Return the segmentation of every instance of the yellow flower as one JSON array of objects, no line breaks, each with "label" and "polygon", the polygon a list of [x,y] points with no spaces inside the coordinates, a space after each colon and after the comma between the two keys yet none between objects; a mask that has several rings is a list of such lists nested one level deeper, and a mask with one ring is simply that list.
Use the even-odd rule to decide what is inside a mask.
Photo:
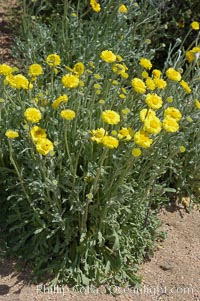
[{"label": "yellow flower", "polygon": [[196,98],[194,102],[197,109],[200,109],[200,101],[197,99]]},{"label": "yellow flower", "polygon": [[20,74],[16,75],[9,74],[11,75],[7,75],[4,81],[4,84],[9,84],[12,88],[17,89],[32,89],[33,87],[33,86],[27,79],[27,78]]},{"label": "yellow flower", "polygon": [[177,121],[176,120],[176,119],[169,117],[171,116],[166,116],[168,117],[164,118],[163,123],[163,128],[168,132],[175,132],[179,130],[179,125]]},{"label": "yellow flower", "polygon": [[92,134],[91,140],[97,142],[97,143],[101,143],[102,138],[106,135],[107,135],[107,131],[106,133],[105,129],[101,128],[96,129],[98,130],[91,130],[91,134]]},{"label": "yellow flower", "polygon": [[39,139],[46,138],[47,134],[46,136],[46,131],[40,127],[39,126],[35,126],[31,128],[30,133],[32,140],[36,143]]},{"label": "yellow flower", "polygon": [[74,88],[78,87],[79,83],[79,78],[75,75],[69,74],[67,74],[62,77],[62,82],[65,87],[70,88]]},{"label": "yellow flower", "polygon": [[101,85],[99,84],[95,84],[93,85],[94,89],[100,89],[101,87]]},{"label": "yellow flower", "polygon": [[62,110],[60,114],[61,117],[67,120],[71,120],[75,118],[76,115],[74,111],[69,109],[64,109],[66,110]]},{"label": "yellow flower", "polygon": [[40,111],[38,109],[34,108],[29,108],[27,109],[26,109],[24,113],[24,117],[25,117],[27,121],[29,121],[33,123],[36,123],[40,121],[42,117],[42,115]]},{"label": "yellow flower", "polygon": [[74,65],[73,70],[73,72],[79,77],[80,76],[84,73],[85,67],[83,63],[82,62],[78,62]]},{"label": "yellow flower", "polygon": [[175,119],[177,122],[181,120],[182,116],[181,112],[177,109],[173,107],[168,107],[164,112],[164,117],[169,117]]},{"label": "yellow flower", "polygon": [[148,89],[153,91],[154,89],[155,91],[156,86],[154,80],[149,77],[148,77],[145,82],[146,85]]},{"label": "yellow flower", "polygon": [[43,71],[42,67],[38,64],[33,64],[29,66],[29,73],[28,73],[30,77],[36,77],[42,74],[43,72]]},{"label": "yellow flower", "polygon": [[129,114],[130,113],[130,109],[128,108],[124,108],[126,109],[122,109],[122,113],[125,115]]},{"label": "yellow flower", "polygon": [[128,13],[128,11],[127,7],[123,4],[119,6],[118,13]]},{"label": "yellow flower", "polygon": [[152,68],[152,64],[150,60],[145,58],[141,58],[139,64],[146,69],[149,70]]},{"label": "yellow flower", "polygon": [[90,4],[93,10],[98,13],[99,11],[100,13],[101,8],[100,4],[95,0],[90,0]]},{"label": "yellow flower", "polygon": [[[187,117],[186,118],[188,122],[193,122],[193,119],[189,116]],[[200,106],[199,107],[200,109]]]},{"label": "yellow flower", "polygon": [[117,63],[119,64],[115,64],[112,66],[112,70],[113,72],[123,76],[126,72],[128,69],[126,65],[125,64],[121,64]]},{"label": "yellow flower", "polygon": [[194,60],[198,58],[200,55],[200,47],[193,47],[191,50],[186,52],[186,58],[189,63],[190,63]]},{"label": "yellow flower", "polygon": [[132,85],[135,91],[141,94],[144,94],[146,91],[146,86],[144,82],[140,79],[138,78],[134,78],[131,82]]},{"label": "yellow flower", "polygon": [[148,106],[155,110],[156,110],[162,107],[162,98],[156,94],[147,94],[145,100]]},{"label": "yellow flower", "polygon": [[118,62],[120,62],[124,59],[120,56],[122,55],[116,55],[116,58]]},{"label": "yellow flower", "polygon": [[139,148],[133,148],[132,151],[132,155],[135,157],[139,157],[140,156],[142,152],[141,151]]},{"label": "yellow flower", "polygon": [[167,85],[167,82],[163,79],[155,77],[153,80],[156,87],[156,88],[160,89],[164,89]]},{"label": "yellow flower", "polygon": [[119,131],[118,136],[119,137],[117,138],[122,139],[126,141],[129,141],[133,138],[131,136],[128,128],[123,128]]},{"label": "yellow flower", "polygon": [[150,39],[146,39],[145,42],[147,45],[151,44],[151,40]]},{"label": "yellow flower", "polygon": [[114,85],[118,85],[120,83],[116,80],[113,80],[112,83]]},{"label": "yellow flower", "polygon": [[49,139],[45,138],[41,138],[40,140],[39,138],[36,144],[36,148],[37,152],[45,156],[50,152],[52,152],[54,148],[53,144]]},{"label": "yellow flower", "polygon": [[68,96],[65,94],[63,95],[62,95],[57,98],[56,99],[52,104],[52,106],[54,109],[58,108],[59,105],[64,102],[65,104],[68,100]]},{"label": "yellow flower", "polygon": [[108,50],[103,50],[105,51],[102,51],[100,56],[102,60],[108,63],[112,63],[116,61],[116,56],[112,51]]},{"label": "yellow flower", "polygon": [[142,130],[139,131],[134,134],[134,140],[136,144],[144,148],[146,148],[150,147],[153,142],[153,141],[150,137],[149,139],[149,134],[146,132]]},{"label": "yellow flower", "polygon": [[160,78],[161,74],[162,74],[160,70],[156,69],[155,68],[152,72],[154,78]]},{"label": "yellow flower", "polygon": [[140,111],[140,119],[143,123],[144,122],[146,118],[152,118],[156,117],[156,115],[155,111],[151,109],[145,109],[147,108],[143,109]]},{"label": "yellow flower", "polygon": [[167,101],[170,103],[174,102],[173,101],[173,97],[172,96],[168,96],[170,97],[167,97]]},{"label": "yellow flower", "polygon": [[182,81],[181,79],[180,84],[188,94],[192,92],[190,87],[189,87],[188,83],[183,80]]},{"label": "yellow flower", "polygon": [[120,95],[119,93],[119,97],[122,99],[125,99],[126,97],[126,95],[122,93]]},{"label": "yellow flower", "polygon": [[9,129],[9,130],[6,131],[5,136],[11,139],[15,139],[15,138],[19,137],[19,135],[17,131],[14,131]]},{"label": "yellow flower", "polygon": [[2,75],[6,76],[12,73],[12,67],[8,66],[10,65],[4,64],[0,64],[0,75]]},{"label": "yellow flower", "polygon": [[103,112],[102,112],[101,116],[104,122],[112,125],[118,124],[120,121],[120,115],[116,112],[111,110],[107,110]]},{"label": "yellow flower", "polygon": [[61,60],[59,55],[55,54],[52,54],[48,55],[46,59],[46,63],[51,67],[54,67],[60,65]]},{"label": "yellow flower", "polygon": [[192,29],[197,30],[199,30],[199,23],[197,21],[193,21],[191,24]]},{"label": "yellow flower", "polygon": [[179,148],[180,152],[183,153],[187,150],[186,149],[182,144]]},{"label": "yellow flower", "polygon": [[147,71],[143,71],[142,73],[142,77],[146,79],[150,76],[149,75]]},{"label": "yellow flower", "polygon": [[94,77],[97,79],[101,79],[102,78],[100,74],[94,74]]},{"label": "yellow flower", "polygon": [[154,116],[156,117],[149,117],[144,120],[144,129],[143,127],[144,131],[145,131],[152,134],[157,134],[161,131],[162,127],[162,124],[158,117]]},{"label": "yellow flower", "polygon": [[181,74],[173,68],[169,68],[166,70],[166,74],[167,76],[170,80],[177,81],[177,82],[181,80]]},{"label": "yellow flower", "polygon": [[116,130],[112,130],[111,133],[113,136],[117,136],[118,134]]},{"label": "yellow flower", "polygon": [[119,141],[114,137],[108,135],[104,136],[101,140],[101,143],[106,147],[111,149],[116,148],[118,147],[119,143]]}]

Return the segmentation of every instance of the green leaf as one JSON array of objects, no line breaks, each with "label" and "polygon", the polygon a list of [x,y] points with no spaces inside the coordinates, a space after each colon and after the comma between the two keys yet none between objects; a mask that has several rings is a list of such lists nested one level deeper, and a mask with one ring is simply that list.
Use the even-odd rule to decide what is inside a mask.
[{"label": "green leaf", "polygon": [[166,187],[165,189],[164,187],[164,192],[174,192],[175,194],[176,190],[176,189],[168,187]]}]

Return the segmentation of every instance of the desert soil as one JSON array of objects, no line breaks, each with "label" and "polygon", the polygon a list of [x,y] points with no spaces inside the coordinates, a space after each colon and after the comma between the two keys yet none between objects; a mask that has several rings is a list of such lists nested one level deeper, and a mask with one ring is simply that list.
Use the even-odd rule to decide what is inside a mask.
[{"label": "desert soil", "polygon": [[[18,272],[17,266],[19,261],[8,259],[3,256],[3,252],[0,245],[0,301],[80,301],[148,301],[152,300],[183,301],[200,301],[200,211],[195,207],[188,213],[183,206],[176,206],[160,212],[159,217],[162,222],[161,229],[167,232],[167,237],[165,241],[157,244],[157,249],[151,259],[140,267],[138,274],[143,276],[141,289],[129,287],[125,288],[117,287],[103,287],[96,289],[91,287],[86,289],[82,288],[77,291],[75,289],[69,290],[67,286],[63,287],[57,287],[50,289],[42,283],[35,285],[31,284],[31,279],[28,272],[25,270]],[[12,58],[10,50],[12,46],[12,31],[8,23],[10,16],[10,8],[15,7],[16,2],[9,0],[0,0],[0,63],[5,63],[16,64]]]}]

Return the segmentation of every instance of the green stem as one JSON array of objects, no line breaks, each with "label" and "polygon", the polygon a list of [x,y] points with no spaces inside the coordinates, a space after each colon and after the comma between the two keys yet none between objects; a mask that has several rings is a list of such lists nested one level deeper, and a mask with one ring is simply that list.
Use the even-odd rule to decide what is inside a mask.
[{"label": "green stem", "polygon": [[97,190],[98,181],[99,181],[101,175],[101,171],[102,167],[107,155],[108,150],[109,149],[105,148],[99,160],[99,168],[98,168],[96,176],[94,181],[93,188],[93,193],[96,194]]},{"label": "green stem", "polygon": [[19,180],[20,184],[25,196],[26,196],[27,200],[28,200],[29,204],[31,204],[31,200],[29,196],[27,190],[26,192],[26,188],[25,188],[23,183],[23,179],[20,172],[19,168],[17,164],[17,162],[15,162],[15,160],[12,153],[13,153],[13,151],[12,146],[10,140],[9,142],[9,146],[10,160],[15,169],[16,172]]}]

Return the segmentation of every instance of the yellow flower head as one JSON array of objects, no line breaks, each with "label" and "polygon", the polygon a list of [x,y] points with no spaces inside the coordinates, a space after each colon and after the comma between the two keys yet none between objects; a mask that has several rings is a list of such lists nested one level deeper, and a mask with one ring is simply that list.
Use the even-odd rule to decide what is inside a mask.
[{"label": "yellow flower head", "polygon": [[97,143],[101,143],[102,138],[106,135],[107,135],[107,131],[106,133],[105,129],[101,128],[96,129],[98,130],[91,130],[91,134],[92,134],[91,140],[97,142]]},{"label": "yellow flower head", "polygon": [[182,116],[181,112],[177,109],[173,107],[168,107],[164,112],[164,117],[169,117],[175,119],[177,122],[181,120]]},{"label": "yellow flower head", "polygon": [[135,157],[139,157],[140,156],[142,152],[141,152],[140,148],[133,148],[132,151],[132,155]]},{"label": "yellow flower head", "polygon": [[156,88],[160,89],[164,89],[167,85],[167,82],[163,79],[155,77],[153,80]]},{"label": "yellow flower head", "polygon": [[6,76],[12,73],[12,67],[8,66],[10,65],[4,64],[0,64],[0,75],[2,75]]},{"label": "yellow flower head", "polygon": [[163,123],[163,128],[168,132],[177,132],[179,129],[179,125],[177,121],[175,120],[177,119],[172,118],[169,116],[168,116],[164,118]]},{"label": "yellow flower head", "polygon": [[65,87],[70,88],[77,88],[79,84],[80,81],[79,80],[78,76],[70,74],[67,74],[62,77],[62,82]]},{"label": "yellow flower head", "polygon": [[191,88],[189,87],[188,83],[183,80],[182,81],[181,79],[180,84],[183,88],[188,94],[192,92]]},{"label": "yellow flower head", "polygon": [[40,127],[39,126],[35,126],[31,128],[30,133],[32,140],[36,143],[39,139],[46,138],[47,136],[46,131]]},{"label": "yellow flower head", "polygon": [[64,95],[62,95],[57,98],[56,99],[52,104],[52,106],[54,109],[58,108],[61,103],[66,103],[68,101],[68,97],[65,93]]},{"label": "yellow flower head", "polygon": [[96,83],[96,84],[93,85],[94,89],[100,89],[101,87],[101,85]]},{"label": "yellow flower head", "polygon": [[118,137],[121,141],[122,139],[126,141],[129,141],[133,138],[131,136],[128,128],[123,128],[119,131],[118,136]]},{"label": "yellow flower head", "polygon": [[101,140],[101,143],[106,147],[111,149],[116,148],[118,147],[119,143],[119,141],[114,137],[108,135],[104,136]]},{"label": "yellow flower head", "polygon": [[137,132],[134,135],[134,139],[135,143],[143,148],[147,148],[150,147],[153,142],[153,141],[150,137],[149,139],[149,134],[143,130],[141,130]]},{"label": "yellow flower head", "polygon": [[14,139],[18,137],[19,137],[19,135],[17,131],[11,130],[10,129],[6,131],[5,136],[9,138],[10,139]]},{"label": "yellow flower head", "polygon": [[95,0],[90,0],[90,4],[93,10],[98,13],[99,11],[100,13],[101,8],[100,4]]},{"label": "yellow flower head", "polygon": [[169,96],[169,98],[168,96],[166,100],[170,103],[174,102],[173,101],[173,96]]},{"label": "yellow flower head", "polygon": [[126,13],[124,14],[128,13],[128,8],[123,4],[119,6],[118,13]]},{"label": "yellow flower head", "polygon": [[155,91],[156,86],[154,80],[152,78],[148,77],[145,82],[146,85],[148,89],[153,91],[154,89]]},{"label": "yellow flower head", "polygon": [[152,118],[156,117],[156,115],[155,111],[151,109],[145,109],[147,108],[143,109],[140,111],[140,119],[143,123],[144,122],[146,118]]},{"label": "yellow flower head", "polygon": [[145,58],[141,58],[139,64],[146,69],[149,70],[152,68],[152,64],[150,60]]},{"label": "yellow flower head", "polygon": [[103,112],[102,112],[101,116],[104,122],[112,125],[118,124],[120,121],[120,115],[116,112],[111,110],[107,110]]},{"label": "yellow flower head", "polygon": [[42,69],[41,65],[37,64],[33,64],[29,66],[29,71],[28,73],[30,77],[36,77],[42,74],[43,73],[43,69]]},{"label": "yellow flower head", "polygon": [[187,150],[186,149],[182,144],[179,148],[180,152],[183,153]]},{"label": "yellow flower head", "polygon": [[194,103],[197,109],[200,109],[200,101],[197,99],[195,99]]},{"label": "yellow flower head", "polygon": [[102,78],[100,74],[94,74],[94,77],[99,80],[100,79]]},{"label": "yellow flower head", "polygon": [[142,73],[142,77],[146,79],[150,76],[149,75],[147,71],[143,71]]},{"label": "yellow flower head", "polygon": [[167,76],[170,80],[177,81],[177,82],[181,80],[181,74],[173,68],[169,68],[166,70],[166,74]]},{"label": "yellow flower head", "polygon": [[160,78],[162,73],[161,72],[160,70],[156,69],[155,68],[152,72],[154,78]]},{"label": "yellow flower head", "polygon": [[130,109],[128,108],[124,108],[126,109],[122,109],[122,113],[125,115],[129,114],[130,113]]},{"label": "yellow flower head", "polygon": [[42,117],[42,115],[40,111],[38,109],[34,108],[30,108],[26,109],[24,113],[24,117],[25,117],[27,121],[34,123],[36,123],[40,121]]},{"label": "yellow flower head", "polygon": [[33,87],[34,86],[30,83],[29,82],[26,77],[20,74],[15,75],[9,74],[11,75],[7,75],[4,81],[5,86],[6,85],[9,84],[12,88],[17,89],[32,89]]},{"label": "yellow flower head", "polygon": [[145,119],[144,122],[144,129],[143,127],[144,131],[145,131],[152,134],[157,134],[161,131],[162,127],[162,124],[158,117],[154,116],[156,117],[150,117]]},{"label": "yellow flower head", "polygon": [[196,59],[200,56],[200,47],[193,47],[192,49],[186,52],[186,58],[189,63],[190,63]]},{"label": "yellow flower head", "polygon": [[51,67],[54,67],[60,65],[61,59],[59,55],[55,54],[52,54],[48,55],[46,59],[46,63]]},{"label": "yellow flower head", "polygon": [[123,75],[128,69],[126,65],[125,64],[121,64],[117,63],[116,65],[115,63],[112,67],[112,71],[115,73],[120,74],[118,75]]},{"label": "yellow flower head", "polygon": [[45,156],[50,152],[52,152],[54,148],[53,144],[49,139],[45,138],[41,138],[40,140],[39,138],[36,144],[36,148],[37,152]]},{"label": "yellow flower head", "polygon": [[76,115],[74,111],[69,109],[64,109],[66,110],[62,110],[60,114],[61,117],[67,120],[71,120],[75,118]]},{"label": "yellow flower head", "polygon": [[144,82],[140,79],[138,78],[134,78],[131,82],[132,85],[134,89],[137,93],[144,94],[146,91],[146,86]]},{"label": "yellow flower head", "polygon": [[191,24],[192,29],[197,30],[199,30],[199,22],[195,21],[194,20]]},{"label": "yellow flower head", "polygon": [[82,62],[78,62],[74,65],[73,70],[73,72],[79,77],[80,76],[84,73],[85,67],[83,63]]},{"label": "yellow flower head", "polygon": [[148,106],[153,109],[156,110],[162,107],[162,98],[156,94],[147,94],[145,100]]},{"label": "yellow flower head", "polygon": [[103,50],[105,51],[102,51],[100,56],[102,60],[108,63],[112,63],[116,61],[116,56],[112,51],[108,50]]}]

